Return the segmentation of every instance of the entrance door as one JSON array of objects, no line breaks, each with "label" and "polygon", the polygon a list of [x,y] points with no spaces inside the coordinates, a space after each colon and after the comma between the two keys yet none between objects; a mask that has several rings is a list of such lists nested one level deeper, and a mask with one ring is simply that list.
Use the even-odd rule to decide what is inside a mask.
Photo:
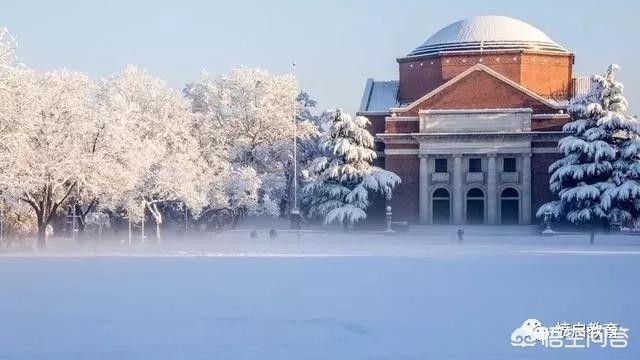
[{"label": "entrance door", "polygon": [[434,191],[432,198],[433,220],[433,224],[450,224],[450,193],[445,189],[441,188]]},{"label": "entrance door", "polygon": [[483,191],[477,188],[472,188],[467,193],[466,214],[467,224],[484,224],[484,195]]},{"label": "entrance door", "polygon": [[501,224],[519,224],[519,198],[518,193],[515,189],[511,188],[506,188],[501,194]]}]

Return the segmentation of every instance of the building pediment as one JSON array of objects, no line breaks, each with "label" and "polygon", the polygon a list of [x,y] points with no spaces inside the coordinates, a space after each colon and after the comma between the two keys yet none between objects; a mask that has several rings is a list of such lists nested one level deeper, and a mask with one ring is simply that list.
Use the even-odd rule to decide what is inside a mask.
[{"label": "building pediment", "polygon": [[555,113],[564,112],[566,105],[549,99],[544,98],[486,66],[481,64],[477,64],[415,101],[400,108],[392,108],[391,112],[401,116],[417,116],[421,110],[481,109],[511,108],[515,109],[524,108],[530,108],[535,113]]}]

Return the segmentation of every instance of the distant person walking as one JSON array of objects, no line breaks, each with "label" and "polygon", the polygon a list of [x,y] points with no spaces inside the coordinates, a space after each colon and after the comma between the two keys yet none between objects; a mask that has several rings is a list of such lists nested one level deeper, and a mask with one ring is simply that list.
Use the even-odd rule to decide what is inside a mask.
[{"label": "distant person walking", "polygon": [[464,232],[460,227],[457,231],[457,241],[460,243],[462,243],[464,239]]}]

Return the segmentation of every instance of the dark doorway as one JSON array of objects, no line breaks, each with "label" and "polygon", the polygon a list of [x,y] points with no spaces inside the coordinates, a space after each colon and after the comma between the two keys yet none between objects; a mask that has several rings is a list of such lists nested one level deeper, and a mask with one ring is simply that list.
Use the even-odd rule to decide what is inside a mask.
[{"label": "dark doorway", "polygon": [[466,214],[467,224],[484,224],[484,194],[481,190],[477,188],[472,188],[467,193],[467,199]]},{"label": "dark doorway", "polygon": [[515,189],[511,188],[506,188],[501,194],[501,224],[508,224],[513,225],[519,223],[519,197],[518,193]]},{"label": "dark doorway", "polygon": [[450,224],[450,193],[445,189],[441,188],[434,191],[432,199],[433,217],[433,224]]}]

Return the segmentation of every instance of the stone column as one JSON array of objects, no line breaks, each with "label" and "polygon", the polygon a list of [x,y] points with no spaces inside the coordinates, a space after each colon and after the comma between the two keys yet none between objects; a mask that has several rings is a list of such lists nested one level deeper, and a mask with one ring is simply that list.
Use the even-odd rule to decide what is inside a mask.
[{"label": "stone column", "polygon": [[531,197],[532,193],[531,184],[531,153],[527,153],[522,155],[522,224],[531,224],[532,209],[531,208]]},{"label": "stone column", "polygon": [[419,180],[419,220],[420,224],[425,224],[429,223],[429,194],[430,190],[429,185],[429,181],[428,160],[427,155],[420,155]]},{"label": "stone column", "polygon": [[463,185],[462,158],[461,154],[455,154],[454,157],[453,185],[453,224],[463,224],[463,206],[464,202]]},{"label": "stone column", "polygon": [[489,154],[488,157],[487,182],[487,215],[488,224],[498,224],[497,203],[498,196],[497,191],[497,183],[496,154]]}]

